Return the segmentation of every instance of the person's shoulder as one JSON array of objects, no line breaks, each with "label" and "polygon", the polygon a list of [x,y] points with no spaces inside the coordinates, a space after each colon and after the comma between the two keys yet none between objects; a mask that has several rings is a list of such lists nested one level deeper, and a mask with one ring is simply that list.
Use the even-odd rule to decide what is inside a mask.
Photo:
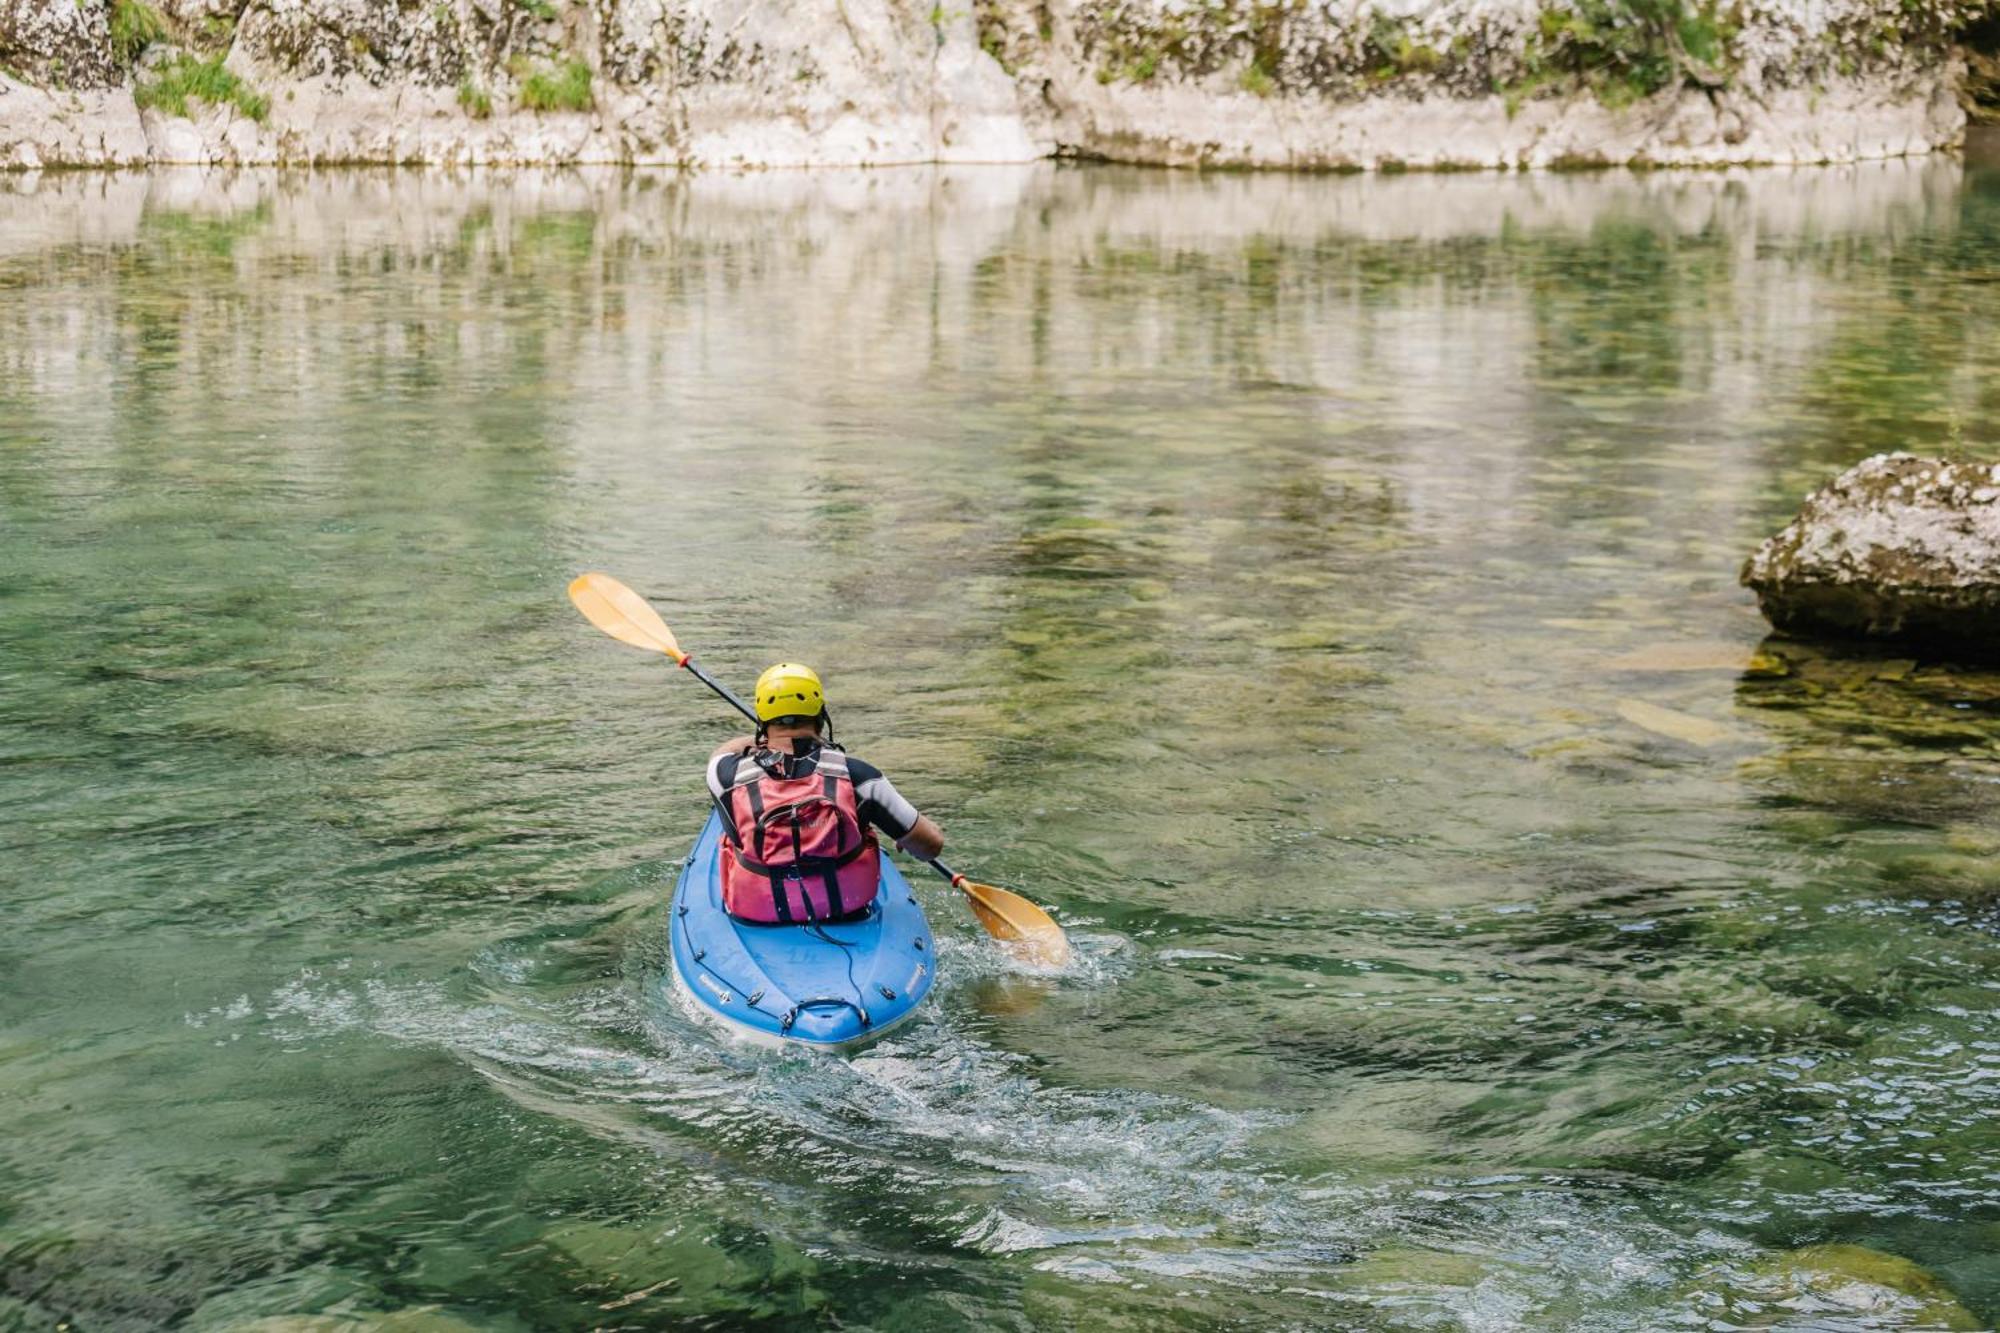
[{"label": "person's shoulder", "polygon": [[856,785],[883,778],[883,773],[879,768],[842,751],[850,778]]}]

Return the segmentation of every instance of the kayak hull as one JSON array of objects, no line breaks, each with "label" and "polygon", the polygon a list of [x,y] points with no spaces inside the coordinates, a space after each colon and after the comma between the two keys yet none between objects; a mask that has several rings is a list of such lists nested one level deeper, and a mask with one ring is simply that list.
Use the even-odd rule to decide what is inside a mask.
[{"label": "kayak hull", "polygon": [[763,1045],[849,1051],[875,1041],[914,1015],[934,982],[934,942],[926,917],[900,872],[885,855],[876,901],[862,918],[830,924],[767,925],[734,920],[722,908],[719,857],[723,828],[713,811],[681,871],[670,907],[670,948],[675,989],[694,1010],[740,1038]]}]

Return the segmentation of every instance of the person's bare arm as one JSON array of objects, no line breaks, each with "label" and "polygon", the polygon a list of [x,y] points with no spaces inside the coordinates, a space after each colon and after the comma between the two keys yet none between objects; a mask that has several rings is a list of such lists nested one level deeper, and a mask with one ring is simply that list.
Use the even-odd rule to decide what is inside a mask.
[{"label": "person's bare arm", "polygon": [[900,850],[928,861],[938,857],[944,845],[944,835],[938,825],[926,816],[919,815],[916,823],[896,844]]},{"label": "person's bare arm", "polygon": [[738,753],[755,746],[755,738],[751,736],[741,736],[725,741],[711,753],[710,762],[713,763],[714,759],[726,753]]}]

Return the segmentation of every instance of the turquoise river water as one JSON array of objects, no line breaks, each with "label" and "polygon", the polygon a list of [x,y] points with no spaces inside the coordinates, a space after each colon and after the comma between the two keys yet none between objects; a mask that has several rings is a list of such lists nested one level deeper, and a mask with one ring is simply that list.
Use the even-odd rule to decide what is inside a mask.
[{"label": "turquoise river water", "polygon": [[[750,175],[339,173],[0,176],[0,1328],[140,1329],[1000,1328],[1717,1329],[1993,1328],[2000,1304],[2000,674],[1769,639],[1737,566],[1830,473],[1886,447],[2000,459],[2000,175],[1942,160],[1796,172],[1299,178],[1058,167]],[[940,882],[913,876],[941,934],[940,986],[922,1018],[851,1061],[755,1052],[722,1041],[663,995],[665,892],[705,812],[697,768],[732,719],[689,679],[590,630],[562,595],[590,567],[642,590],[713,671],[740,687],[780,655],[820,667],[844,738],[945,826],[962,867],[1049,905],[1079,949],[1057,977],[1010,964]]]}]

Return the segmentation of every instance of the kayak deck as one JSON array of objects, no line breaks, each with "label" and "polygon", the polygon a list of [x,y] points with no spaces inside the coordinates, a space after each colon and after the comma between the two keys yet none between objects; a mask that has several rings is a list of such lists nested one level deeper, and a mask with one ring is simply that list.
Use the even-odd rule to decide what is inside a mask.
[{"label": "kayak deck", "polygon": [[680,873],[670,908],[671,954],[675,985],[702,1012],[749,1040],[839,1050],[874,1040],[913,1015],[934,981],[933,941],[927,919],[898,868],[884,854],[878,895],[867,916],[830,924],[765,925],[734,920],[722,908],[719,866],[722,826],[713,811]]}]

